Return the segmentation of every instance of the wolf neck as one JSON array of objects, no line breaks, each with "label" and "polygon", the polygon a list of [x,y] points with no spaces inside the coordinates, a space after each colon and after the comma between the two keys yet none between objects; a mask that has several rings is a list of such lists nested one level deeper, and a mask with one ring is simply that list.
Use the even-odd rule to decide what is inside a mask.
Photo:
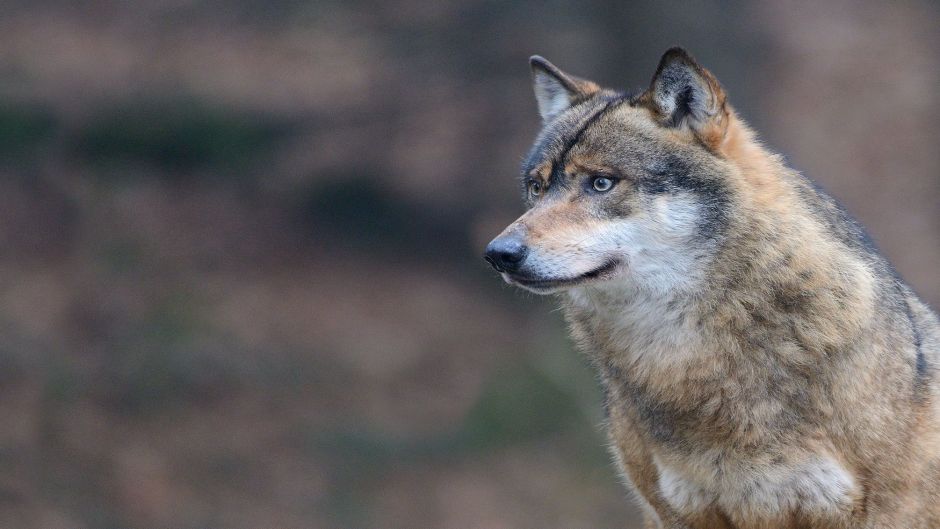
[{"label": "wolf neck", "polygon": [[[662,293],[633,281],[575,289],[566,295],[565,311],[577,342],[603,370],[613,369],[635,385],[663,398],[687,391],[698,391],[697,398],[709,398],[708,391],[718,391],[721,384],[706,384],[702,381],[739,381],[749,363],[764,363],[764,369],[749,371],[767,373],[804,372],[829,356],[845,349],[869,324],[875,279],[866,264],[835,240],[803,204],[799,194],[800,178],[782,165],[779,158],[764,151],[743,124],[735,123],[728,135],[729,158],[736,168],[734,222],[693,287]],[[767,381],[749,380],[746,385],[757,391]],[[779,369],[766,369],[768,362]]]}]

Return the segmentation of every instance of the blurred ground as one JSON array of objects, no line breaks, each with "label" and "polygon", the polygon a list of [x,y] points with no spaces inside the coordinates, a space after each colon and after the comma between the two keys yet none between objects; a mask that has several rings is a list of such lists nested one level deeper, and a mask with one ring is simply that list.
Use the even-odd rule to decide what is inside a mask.
[{"label": "blurred ground", "polygon": [[571,72],[622,88],[645,86],[662,51],[676,43],[686,46],[725,83],[732,101],[771,146],[825,186],[865,223],[904,276],[934,306],[940,305],[940,168],[937,88],[940,74],[940,11],[930,2],[630,2],[563,3],[158,0],[146,2],[3,2],[0,12],[0,371],[0,527],[636,527],[636,514],[609,463],[601,433],[599,396],[591,371],[572,349],[553,304],[503,287],[478,256],[485,241],[521,211],[515,180],[518,164],[538,126],[525,59],[538,52]]}]

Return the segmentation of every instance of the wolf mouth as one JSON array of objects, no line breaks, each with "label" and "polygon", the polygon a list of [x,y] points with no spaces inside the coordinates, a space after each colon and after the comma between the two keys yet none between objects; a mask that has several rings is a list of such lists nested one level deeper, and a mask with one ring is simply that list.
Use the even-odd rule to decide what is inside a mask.
[{"label": "wolf mouth", "polygon": [[526,288],[534,290],[548,290],[563,287],[571,287],[590,280],[600,278],[615,270],[620,264],[620,260],[611,260],[601,266],[577,276],[571,278],[551,279],[530,279],[513,275],[509,275],[510,279],[515,283]]}]

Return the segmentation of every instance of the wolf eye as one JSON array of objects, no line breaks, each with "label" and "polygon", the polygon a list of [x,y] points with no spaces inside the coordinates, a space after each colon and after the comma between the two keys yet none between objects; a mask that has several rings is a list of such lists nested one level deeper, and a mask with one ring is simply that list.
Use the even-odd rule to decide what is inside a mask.
[{"label": "wolf eye", "polygon": [[600,192],[604,192],[608,191],[613,187],[614,183],[613,179],[606,177],[595,177],[592,181],[592,186],[595,191]]},{"label": "wolf eye", "polygon": [[533,180],[528,183],[528,189],[529,193],[533,196],[539,196],[542,191],[542,186],[540,182]]}]

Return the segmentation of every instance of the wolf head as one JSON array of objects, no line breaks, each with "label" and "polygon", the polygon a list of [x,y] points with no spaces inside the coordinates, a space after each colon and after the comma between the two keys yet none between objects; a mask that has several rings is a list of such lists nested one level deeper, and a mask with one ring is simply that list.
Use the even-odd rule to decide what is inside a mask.
[{"label": "wolf head", "polygon": [[736,169],[723,152],[729,121],[734,119],[719,82],[684,50],[675,47],[664,54],[648,89],[635,96],[600,88],[597,84],[566,74],[538,55],[531,58],[535,95],[544,125],[522,168],[522,188],[527,211],[486,246],[485,259],[510,283],[541,294],[613,281],[656,290],[689,289],[702,276],[728,225],[733,191],[728,181]]}]

